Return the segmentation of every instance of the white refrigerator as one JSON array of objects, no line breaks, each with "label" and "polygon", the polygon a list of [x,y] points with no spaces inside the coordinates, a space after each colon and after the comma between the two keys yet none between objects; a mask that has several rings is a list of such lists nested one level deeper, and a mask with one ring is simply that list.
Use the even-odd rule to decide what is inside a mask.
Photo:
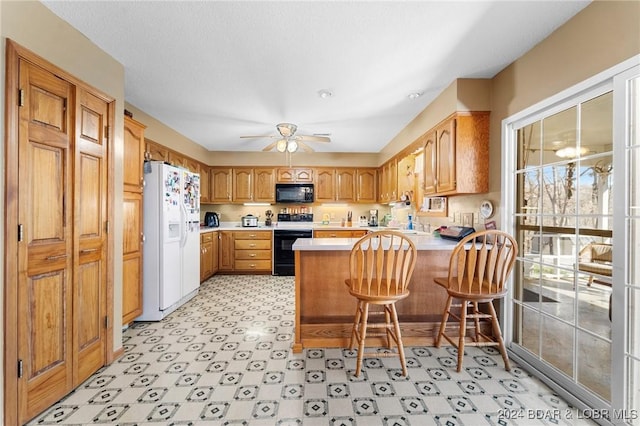
[{"label": "white refrigerator", "polygon": [[159,321],[197,294],[199,287],[200,264],[199,241],[200,192],[199,175],[158,161],[151,161],[145,167],[143,202],[144,226],[143,271],[143,312],[135,321]]}]

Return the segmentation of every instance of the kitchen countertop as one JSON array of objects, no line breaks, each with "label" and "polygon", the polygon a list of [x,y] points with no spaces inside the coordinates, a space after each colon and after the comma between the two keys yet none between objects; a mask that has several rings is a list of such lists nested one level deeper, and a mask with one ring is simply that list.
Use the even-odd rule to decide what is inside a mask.
[{"label": "kitchen countertop", "polygon": [[[352,249],[354,245],[360,238],[308,238],[306,239],[297,239],[292,246],[293,251],[348,251]],[[458,242],[447,240],[424,233],[408,234],[418,250],[452,250]]]},{"label": "kitchen countertop", "polygon": [[[230,222],[222,222],[219,227],[211,227],[201,226],[200,231],[202,233],[217,231],[236,231],[267,230],[290,229],[301,229],[324,230],[338,231],[339,230],[360,230],[373,231],[393,228],[361,226],[343,227],[339,223],[331,224],[324,224],[317,222],[275,222],[273,226],[243,227],[238,223]],[[405,231],[422,235],[429,235],[426,232],[410,231]]]}]

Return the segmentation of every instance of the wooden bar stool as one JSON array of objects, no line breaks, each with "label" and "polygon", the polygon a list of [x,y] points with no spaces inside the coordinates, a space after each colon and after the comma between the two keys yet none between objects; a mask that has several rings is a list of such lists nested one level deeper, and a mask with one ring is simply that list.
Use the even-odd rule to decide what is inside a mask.
[{"label": "wooden bar stool", "polygon": [[[408,285],[416,263],[417,251],[413,242],[403,234],[395,231],[377,231],[362,237],[353,247],[350,256],[350,277],[344,281],[349,288],[349,293],[357,299],[357,306],[351,336],[349,349],[353,351],[354,343],[358,343],[357,362],[355,376],[359,376],[364,356],[386,357],[399,355],[403,376],[407,375],[404,351],[395,303],[409,296]],[[392,350],[392,340],[397,347],[397,352],[365,352],[365,341],[367,336],[386,336],[387,349]],[[368,323],[369,316],[374,314],[384,314],[385,322]],[[382,311],[369,311],[370,305],[381,306]],[[374,332],[367,334],[369,329],[384,329],[384,332]]]},{"label": "wooden bar stool", "polygon": [[[498,320],[493,303],[494,299],[503,298],[507,293],[506,281],[513,268],[518,251],[517,241],[507,233],[497,230],[488,230],[474,233],[461,240],[454,249],[450,258],[448,277],[434,278],[435,282],[447,290],[448,296],[435,346],[440,347],[442,336],[456,347],[458,352],[457,371],[461,372],[465,346],[498,346],[504,362],[506,371],[511,369],[502,337]],[[459,321],[458,336],[452,337],[445,334],[447,323],[450,315]],[[491,323],[492,334],[488,335],[482,332],[481,325],[482,321]],[[481,303],[487,304],[488,313],[478,310]],[[474,331],[471,336],[467,337],[467,329]],[[451,308],[459,308],[459,315]],[[454,299],[459,300],[457,304],[452,303]],[[467,320],[474,320],[468,325]]]}]

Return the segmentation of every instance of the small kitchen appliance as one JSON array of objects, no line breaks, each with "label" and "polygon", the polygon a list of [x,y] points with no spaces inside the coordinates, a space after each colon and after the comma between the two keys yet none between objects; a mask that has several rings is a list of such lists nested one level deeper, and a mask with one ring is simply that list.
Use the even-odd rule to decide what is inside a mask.
[{"label": "small kitchen appliance", "polygon": [[241,219],[242,227],[257,227],[258,225],[258,217],[250,214],[246,216],[243,216]]},{"label": "small kitchen appliance", "polygon": [[369,215],[369,221],[368,225],[373,227],[377,227],[378,225],[378,210],[376,209],[371,209]]},{"label": "small kitchen appliance", "polygon": [[276,184],[275,189],[275,193],[276,203],[314,203],[314,185],[310,183],[300,183],[298,184]]},{"label": "small kitchen appliance", "polygon": [[265,226],[272,226],[272,222],[273,212],[272,210],[267,210],[265,213]]},{"label": "small kitchen appliance", "polygon": [[206,212],[205,214],[204,223],[206,227],[219,227],[219,217],[217,213],[213,212]]}]

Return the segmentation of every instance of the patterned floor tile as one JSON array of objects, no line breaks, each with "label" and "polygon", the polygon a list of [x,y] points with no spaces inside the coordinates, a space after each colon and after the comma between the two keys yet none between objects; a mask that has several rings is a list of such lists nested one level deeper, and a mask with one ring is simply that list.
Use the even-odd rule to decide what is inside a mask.
[{"label": "patterned floor tile", "polygon": [[[357,350],[313,347],[295,355],[291,350],[295,322],[293,277],[229,275],[214,277],[203,283],[197,296],[162,321],[135,323],[123,332],[124,355],[117,362],[100,370],[68,396],[31,421],[29,425],[76,425],[97,424],[146,425],[235,425],[266,426],[365,425],[369,426],[438,425],[513,425],[518,423],[499,418],[500,409],[567,409],[568,405],[542,383],[513,363],[511,371],[505,371],[499,353],[492,348],[467,348],[463,370],[456,373],[456,348],[406,347],[408,377],[402,376],[397,358],[365,358],[359,378],[354,376]],[[554,423],[535,421],[529,424],[541,425]]]}]

